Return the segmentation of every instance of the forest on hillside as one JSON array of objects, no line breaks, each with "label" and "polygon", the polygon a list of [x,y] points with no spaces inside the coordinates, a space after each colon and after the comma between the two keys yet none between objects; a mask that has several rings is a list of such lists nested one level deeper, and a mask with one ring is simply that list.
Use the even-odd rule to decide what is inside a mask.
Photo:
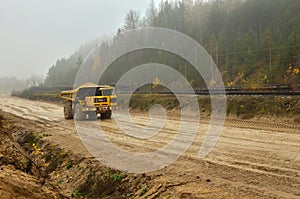
[{"label": "forest on hillside", "polygon": [[[129,30],[144,27],[160,27],[172,29],[186,34],[201,44],[211,56],[219,69],[227,86],[238,85],[253,87],[257,87],[267,84],[288,84],[294,87],[300,87],[300,13],[300,0],[213,0],[209,1],[197,0],[176,0],[162,1],[157,7],[152,0],[145,14],[130,9],[125,17],[124,26],[118,30],[112,42],[116,43],[123,33]],[[190,65],[184,60],[169,53],[149,49],[138,52],[133,52],[113,62],[100,81],[101,84],[114,84],[122,74],[134,66],[155,61],[167,65],[171,65],[188,79],[194,87],[204,87],[203,82]],[[94,41],[82,47],[68,58],[59,59],[56,64],[50,68],[43,86],[72,86],[78,70],[90,50],[94,48],[100,48],[95,55],[86,62],[92,66],[86,77],[97,74],[96,70],[101,70],[101,57],[105,56],[102,46],[111,45]]]}]

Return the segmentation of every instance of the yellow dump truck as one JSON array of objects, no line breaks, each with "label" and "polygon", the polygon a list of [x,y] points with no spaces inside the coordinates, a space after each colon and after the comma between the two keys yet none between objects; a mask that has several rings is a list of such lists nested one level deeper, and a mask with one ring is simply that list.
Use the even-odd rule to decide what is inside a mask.
[{"label": "yellow dump truck", "polygon": [[115,88],[111,86],[103,85],[97,85],[88,83],[81,86],[74,90],[66,91],[61,91],[60,96],[64,101],[64,115],[65,119],[70,119],[83,120],[87,118],[94,118],[99,117],[102,119],[106,119],[111,118],[112,110],[116,108],[117,102],[117,98],[115,92]]}]

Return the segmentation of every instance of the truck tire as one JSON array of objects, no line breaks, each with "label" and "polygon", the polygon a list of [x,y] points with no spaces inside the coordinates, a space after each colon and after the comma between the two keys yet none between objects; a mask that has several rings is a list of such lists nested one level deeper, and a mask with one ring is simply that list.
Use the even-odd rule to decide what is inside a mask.
[{"label": "truck tire", "polygon": [[73,119],[72,103],[73,102],[66,101],[64,104],[64,109],[63,107],[64,114],[64,118],[68,120]]},{"label": "truck tire", "polygon": [[105,113],[101,113],[101,119],[110,119],[112,114],[112,111],[111,110],[107,110]]},{"label": "truck tire", "polygon": [[76,103],[75,107],[74,110],[75,108],[74,115],[74,119],[77,120],[82,120],[86,119],[86,117],[85,112],[82,111],[82,107],[81,107],[80,103]]}]

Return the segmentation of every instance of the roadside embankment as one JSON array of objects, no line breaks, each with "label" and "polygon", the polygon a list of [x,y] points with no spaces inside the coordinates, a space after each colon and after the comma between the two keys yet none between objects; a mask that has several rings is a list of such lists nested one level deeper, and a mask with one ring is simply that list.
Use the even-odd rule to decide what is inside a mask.
[{"label": "roadside embankment", "polygon": [[52,135],[21,128],[18,124],[21,120],[17,122],[13,120],[13,117],[6,113],[0,112],[0,198],[12,199],[15,198],[29,198],[33,199],[48,198],[101,198],[105,197],[114,198],[125,198],[129,196],[139,196],[139,191],[145,184],[146,178],[138,175],[133,176],[107,167],[94,160],[61,148],[61,146],[47,142],[44,138]]},{"label": "roadside embankment", "polygon": [[[300,123],[300,97],[296,96],[288,97],[290,96],[227,96],[227,102],[226,115],[231,118],[245,119],[260,118],[276,118],[280,119],[285,118],[290,120],[295,123]],[[145,95],[135,94],[131,96],[129,103],[129,107],[136,110],[147,111],[155,104],[159,104],[168,110],[180,110],[180,105],[178,101],[175,96],[171,95],[165,95],[149,94]],[[203,117],[209,117],[211,113],[211,98],[208,96],[198,96],[199,109]],[[123,103],[123,102],[128,96],[123,95],[119,95],[118,98],[120,107]]]}]

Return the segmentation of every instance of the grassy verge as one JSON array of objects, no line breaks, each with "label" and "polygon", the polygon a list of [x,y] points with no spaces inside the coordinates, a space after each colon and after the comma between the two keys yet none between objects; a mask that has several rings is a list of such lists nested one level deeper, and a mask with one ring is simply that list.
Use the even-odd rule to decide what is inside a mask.
[{"label": "grassy verge", "polygon": [[59,96],[59,93],[64,90],[69,90],[72,88],[50,88],[36,87],[32,87],[19,92],[14,92],[10,95],[22,98],[24,98],[32,100],[38,100],[52,102],[60,102],[62,101]]},{"label": "grassy verge", "polygon": [[[294,121],[300,122],[300,97],[297,96],[293,97],[271,96],[228,96],[227,99],[227,116],[234,116],[243,119],[250,119],[256,117],[267,117],[288,118],[292,118],[296,120]],[[155,104],[159,104],[168,110],[176,109],[180,109],[179,103],[175,96],[169,95],[154,95],[156,94],[142,95],[137,94],[131,96],[129,103],[129,107],[132,109],[147,111]],[[209,95],[204,97],[198,97],[199,109],[203,115],[209,116],[211,113],[211,101]],[[118,96],[119,103],[122,107],[123,102],[127,96]]]}]

